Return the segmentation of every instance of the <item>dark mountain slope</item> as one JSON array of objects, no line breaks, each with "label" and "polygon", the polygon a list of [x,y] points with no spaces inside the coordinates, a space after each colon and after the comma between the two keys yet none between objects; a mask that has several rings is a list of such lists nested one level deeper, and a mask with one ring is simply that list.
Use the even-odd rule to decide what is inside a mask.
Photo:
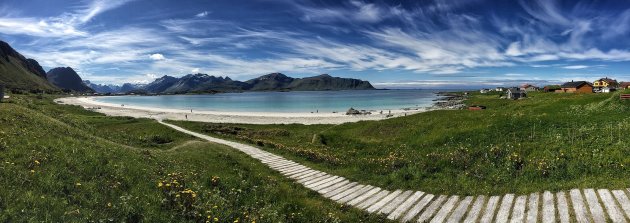
[{"label": "dark mountain slope", "polygon": [[83,92],[87,93],[94,92],[94,90],[87,86],[76,72],[72,68],[68,67],[57,67],[59,68],[54,68],[47,72],[47,78],[51,83],[60,88],[79,92]]},{"label": "dark mountain slope", "polygon": [[4,85],[9,89],[38,90],[59,90],[47,81],[45,73],[37,61],[26,58],[16,51],[6,42],[0,41],[0,84]]}]

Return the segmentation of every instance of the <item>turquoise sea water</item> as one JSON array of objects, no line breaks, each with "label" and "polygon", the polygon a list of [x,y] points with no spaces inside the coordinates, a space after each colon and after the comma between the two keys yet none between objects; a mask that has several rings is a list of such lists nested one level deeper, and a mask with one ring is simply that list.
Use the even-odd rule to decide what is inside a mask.
[{"label": "turquoise sea water", "polygon": [[392,110],[414,107],[427,107],[431,106],[438,90],[356,90],[350,91],[274,92],[260,92],[228,93],[209,95],[173,95],[151,96],[118,96],[96,97],[95,101],[136,106],[178,109],[188,109],[214,111],[270,112],[344,112],[351,107],[360,110]]}]

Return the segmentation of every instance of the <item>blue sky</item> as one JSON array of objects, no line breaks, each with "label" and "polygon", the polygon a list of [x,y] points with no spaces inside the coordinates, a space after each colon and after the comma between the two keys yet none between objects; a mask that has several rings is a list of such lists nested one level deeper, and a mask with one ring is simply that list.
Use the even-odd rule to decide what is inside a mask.
[{"label": "blue sky", "polygon": [[0,39],[8,42],[26,56],[36,59],[47,69],[59,66],[72,66],[85,79],[98,83],[148,82],[162,75],[180,76],[197,72],[243,80],[273,72],[282,72],[290,76],[300,77],[328,73],[334,76],[350,77],[368,80],[379,87],[400,88],[437,88],[471,86],[507,86],[525,83],[544,84],[575,80],[592,80],[605,76],[630,81],[630,1],[560,1],[546,0],[511,1],[454,0],[399,1],[250,0],[88,0],[78,1],[56,0],[2,0],[0,4]]}]

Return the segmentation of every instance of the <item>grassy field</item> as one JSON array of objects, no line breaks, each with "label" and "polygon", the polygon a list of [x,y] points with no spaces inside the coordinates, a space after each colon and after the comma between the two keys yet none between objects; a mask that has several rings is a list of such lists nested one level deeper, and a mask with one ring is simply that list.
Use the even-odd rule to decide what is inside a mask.
[{"label": "grassy field", "polygon": [[624,188],[628,186],[630,159],[630,115],[630,101],[619,101],[619,92],[611,94],[581,94],[531,93],[527,99],[514,101],[502,99],[496,94],[474,94],[466,103],[470,105],[485,105],[488,109],[483,111],[451,110],[434,111],[381,121],[365,121],[340,125],[269,125],[213,124],[178,121],[172,123],[213,136],[236,140],[260,146],[266,150],[281,154],[317,169],[343,176],[353,180],[392,189],[412,189],[438,193],[467,195],[478,194],[526,193],[547,190],[561,190],[573,188]]},{"label": "grassy field", "polygon": [[0,222],[50,221],[55,222],[272,222],[384,222],[382,216],[369,215],[358,210],[333,203],[287,179],[251,158],[230,148],[201,141],[174,131],[152,120],[114,117],[108,117],[73,106],[57,105],[53,103],[51,97],[15,96],[8,102],[0,103],[0,195]]}]

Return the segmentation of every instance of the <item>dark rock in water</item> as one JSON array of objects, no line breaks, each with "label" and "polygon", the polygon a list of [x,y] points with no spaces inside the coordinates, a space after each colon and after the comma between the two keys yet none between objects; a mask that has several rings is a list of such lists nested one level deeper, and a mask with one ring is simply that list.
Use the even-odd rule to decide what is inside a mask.
[{"label": "dark rock in water", "polygon": [[72,68],[68,67],[57,67],[59,68],[54,68],[50,70],[47,74],[48,80],[53,84],[59,88],[78,92],[91,93],[95,91],[87,86],[76,72]]},{"label": "dark rock in water", "polygon": [[361,114],[361,112],[353,108],[350,108],[346,113],[346,115],[356,115]]}]

